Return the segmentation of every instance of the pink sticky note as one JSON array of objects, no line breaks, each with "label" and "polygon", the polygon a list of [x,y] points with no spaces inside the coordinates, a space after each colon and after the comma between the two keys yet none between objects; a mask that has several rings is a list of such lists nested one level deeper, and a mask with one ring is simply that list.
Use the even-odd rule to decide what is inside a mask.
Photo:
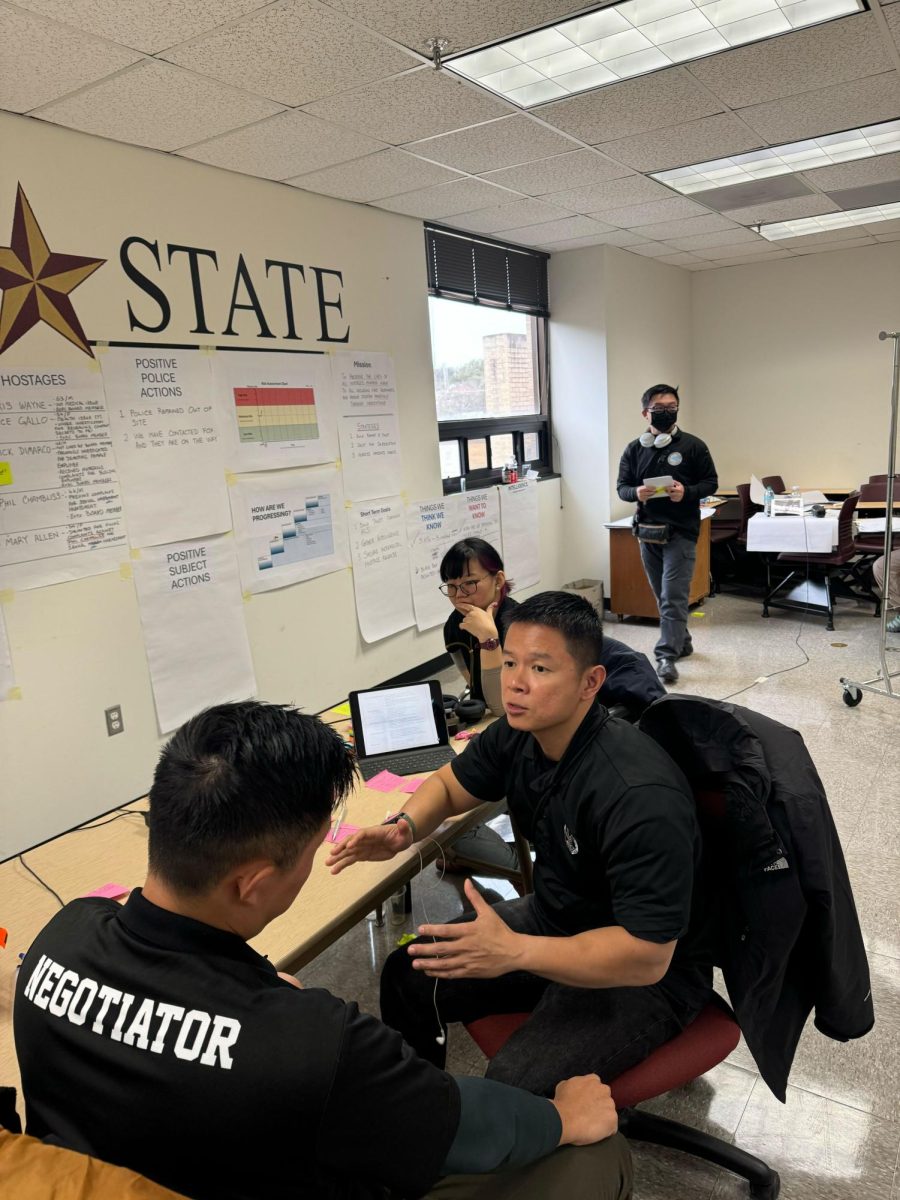
[{"label": "pink sticky note", "polygon": [[424,778],[415,777],[407,780],[399,790],[405,793],[414,793],[421,785],[424,781]]},{"label": "pink sticky note", "polygon": [[476,731],[466,730],[468,731],[462,731],[454,735],[454,741],[467,741],[476,736]]},{"label": "pink sticky note", "polygon": [[131,888],[114,883],[107,883],[83,895],[87,897],[98,897],[114,899],[119,899],[129,894]]},{"label": "pink sticky note", "polygon": [[386,770],[384,770],[365,783],[367,787],[374,790],[385,793],[396,790],[399,785],[404,782],[403,777],[394,774]]},{"label": "pink sticky note", "polygon": [[359,827],[351,824],[342,823],[333,837],[329,834],[327,841],[335,843],[340,842],[358,831]]}]

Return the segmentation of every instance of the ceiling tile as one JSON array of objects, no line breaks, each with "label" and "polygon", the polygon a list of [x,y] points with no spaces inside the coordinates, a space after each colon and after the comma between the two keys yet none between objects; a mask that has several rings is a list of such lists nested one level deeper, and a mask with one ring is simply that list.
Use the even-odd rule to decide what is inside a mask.
[{"label": "ceiling tile", "polygon": [[739,115],[771,145],[894,119],[900,114],[900,77],[895,70],[885,73],[808,92],[801,95],[741,109]]},{"label": "ceiling tile", "polygon": [[699,263],[703,261],[688,253],[676,253],[659,256],[658,261],[671,265],[684,267],[690,265]]},{"label": "ceiling tile", "polygon": [[719,267],[737,266],[771,262],[792,257],[792,254],[783,250],[774,250],[766,254],[737,256],[729,259],[718,260],[715,265]]},{"label": "ceiling tile", "polygon": [[895,219],[874,222],[861,227],[861,232],[874,236],[886,236],[900,231],[900,218]]},{"label": "ceiling tile", "polygon": [[799,246],[793,248],[793,254],[798,255],[804,255],[814,253],[821,253],[853,249],[878,244],[872,237],[860,238],[856,237],[845,241],[828,244],[822,244],[815,246],[809,246],[805,249]]},{"label": "ceiling tile", "polygon": [[645,257],[657,258],[672,254],[672,247],[652,240],[647,242],[633,245],[626,248],[629,253],[635,253]]},{"label": "ceiling tile", "polygon": [[669,199],[674,196],[670,190],[654,180],[635,174],[620,179],[585,187],[555,192],[543,197],[548,201],[578,212],[588,213],[661,199]]},{"label": "ceiling tile", "polygon": [[[896,44],[900,47],[900,9],[888,8],[884,14],[888,28]],[[885,0],[885,2],[891,2],[891,0]]]},{"label": "ceiling tile", "polygon": [[38,109],[33,115],[52,122],[110,139],[165,150],[172,150],[250,123],[280,111],[280,105],[196,75],[152,58],[76,94]]},{"label": "ceiling tile", "polygon": [[728,214],[729,218],[743,225],[747,225],[783,221],[837,211],[838,206],[827,197],[816,193],[812,193],[807,196],[803,196],[730,210]]},{"label": "ceiling tile", "polygon": [[161,57],[189,69],[228,83],[240,80],[242,87],[290,106],[297,106],[415,67],[417,60],[404,51],[390,46],[374,35],[360,29],[313,0],[286,0],[266,6],[240,21],[191,42],[168,51]]},{"label": "ceiling tile", "polygon": [[190,4],[181,0],[96,0],[16,0],[18,6],[59,20],[80,29],[148,53],[154,53],[196,36],[258,8],[261,0],[191,0]]},{"label": "ceiling tile", "polygon": [[571,210],[566,210],[534,198],[509,201],[497,206],[455,215],[453,223],[456,227],[479,233],[492,233],[505,228],[521,227],[571,216]]},{"label": "ceiling tile", "polygon": [[723,107],[681,67],[673,67],[653,74],[625,81],[568,99],[538,107],[534,111],[546,121],[590,144],[597,144],[687,122],[721,111]]},{"label": "ceiling tile", "polygon": [[299,175],[370,154],[385,148],[381,143],[299,112],[283,113],[247,128],[240,129],[197,145],[186,147],[178,152],[187,158],[247,174],[272,179],[295,178]]},{"label": "ceiling tile", "polygon": [[551,23],[580,10],[583,6],[568,0],[503,0],[489,5],[478,0],[418,0],[415,4],[404,0],[328,0],[331,7],[399,42],[427,54],[424,43],[432,36],[440,35],[451,42],[448,53],[454,53]]},{"label": "ceiling tile", "polygon": [[738,257],[772,253],[773,249],[779,248],[773,243],[758,236],[755,241],[745,242],[735,241],[727,245],[695,250],[696,256],[713,261],[718,261]]},{"label": "ceiling tile", "polygon": [[305,107],[308,113],[333,121],[392,144],[406,143],[475,124],[508,114],[513,110],[506,102],[457,79],[445,71],[437,72],[430,68],[424,67],[411,73],[382,81]]},{"label": "ceiling tile", "polygon": [[510,192],[497,188],[478,179],[462,178],[449,183],[386,198],[376,202],[376,206],[395,212],[427,219],[437,219],[489,207],[498,200],[504,203],[516,198]]},{"label": "ceiling tile", "polygon": [[760,144],[760,138],[731,113],[711,116],[685,124],[602,144],[602,151],[639,171],[659,171],[756,149]]},{"label": "ceiling tile", "polygon": [[553,155],[558,155],[574,148],[575,142],[524,115],[507,117],[436,137],[409,143],[405,147],[410,153],[474,174],[487,171],[494,167],[509,167]]},{"label": "ceiling tile", "polygon": [[132,51],[71,30],[37,16],[0,4],[0,108],[18,113],[24,113],[74,90],[111,74],[139,60],[140,56]]},{"label": "ceiling tile", "polygon": [[539,246],[536,248],[545,249],[553,253],[560,252],[571,249],[576,249],[607,244],[611,244],[608,240],[609,235],[600,235],[597,237],[585,237],[556,242],[543,246]]},{"label": "ceiling tile", "polygon": [[715,269],[719,264],[706,261],[699,261],[695,264],[685,264],[685,269],[692,271],[701,271]]},{"label": "ceiling tile", "polygon": [[872,13],[861,13],[815,27],[798,31],[712,56],[692,64],[688,70],[728,106],[739,108],[890,70],[893,66]]},{"label": "ceiling tile", "polygon": [[592,220],[583,216],[573,216],[567,218],[520,227],[513,227],[498,232],[498,236],[528,245],[539,244],[545,245],[587,236],[604,234],[611,232],[611,227],[604,223]]},{"label": "ceiling tile", "polygon": [[884,242],[885,243],[900,240],[900,232],[883,235],[875,235],[875,240],[880,243]]},{"label": "ceiling tile", "polygon": [[[426,162],[399,149],[390,148],[331,167],[285,180],[291,186],[351,201],[366,202],[421,189],[458,178],[458,173],[439,165]],[[340,134],[345,135],[348,131],[342,129]]]},{"label": "ceiling tile", "polygon": [[695,251],[699,253],[703,250],[725,246],[729,246],[742,242],[761,242],[768,244],[757,234],[750,230],[732,228],[713,233],[696,234],[680,238],[669,238],[670,244],[683,251]]},{"label": "ceiling tile", "polygon": [[802,173],[802,178],[810,184],[827,193],[900,179],[900,152],[843,163],[834,164]]},{"label": "ceiling tile", "polygon": [[596,212],[591,215],[614,226],[631,228],[692,217],[707,215],[707,210],[685,197],[676,197]]},{"label": "ceiling tile", "polygon": [[732,222],[716,213],[706,216],[700,216],[679,220],[674,220],[658,224],[644,226],[638,231],[645,237],[656,239],[678,238],[695,234],[710,233],[717,232],[721,230],[739,228]]},{"label": "ceiling tile", "polygon": [[631,175],[630,169],[612,161],[597,151],[584,149],[562,155],[558,155],[518,166],[485,173],[483,177],[487,180],[533,196],[541,196],[566,188],[580,188]]},{"label": "ceiling tile", "polygon": [[851,227],[846,227],[823,231],[819,233],[792,237],[778,240],[774,245],[798,251],[808,248],[829,245],[833,243],[844,243],[850,240],[872,241],[871,237],[859,229]]}]

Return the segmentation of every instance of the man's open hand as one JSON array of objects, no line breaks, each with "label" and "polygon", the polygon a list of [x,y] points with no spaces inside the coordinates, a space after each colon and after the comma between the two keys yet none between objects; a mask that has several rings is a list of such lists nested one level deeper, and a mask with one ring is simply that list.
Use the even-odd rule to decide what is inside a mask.
[{"label": "man's open hand", "polygon": [[421,936],[440,939],[436,942],[413,943],[408,948],[414,968],[433,978],[494,978],[518,968],[522,949],[523,936],[512,931],[481,895],[471,880],[465,880],[465,891],[477,915],[473,921],[444,925],[422,925],[419,930]]}]

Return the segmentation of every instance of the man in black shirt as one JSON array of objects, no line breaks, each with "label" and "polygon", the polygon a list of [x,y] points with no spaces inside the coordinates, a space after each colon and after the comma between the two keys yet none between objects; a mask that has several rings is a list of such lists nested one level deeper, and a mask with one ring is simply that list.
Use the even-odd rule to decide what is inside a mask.
[{"label": "man in black shirt", "polygon": [[[641,401],[643,419],[651,423],[649,430],[627,445],[620,462],[617,489],[620,500],[638,503],[638,523],[664,527],[663,541],[641,541],[641,559],[660,612],[660,636],[655,648],[658,675],[666,684],[678,680],[676,660],[693,654],[692,638],[687,628],[690,584],[693,573],[700,526],[700,499],[713,494],[718,486],[716,469],[705,443],[677,427],[679,400],[677,388],[661,383],[646,390]],[[643,480],[671,476],[673,481],[660,496]]]},{"label": "man in black shirt", "polygon": [[[551,1103],[477,1079],[455,1079],[412,1053],[395,1032],[321,989],[303,989],[292,976],[282,975],[247,943],[292,904],[307,880],[335,806],[353,785],[355,768],[339,736],[321,721],[281,706],[245,702],[208,709],[187,723],[164,748],[149,797],[149,877],[121,908],[111,900],[83,898],[66,905],[39,935],[21,966],[13,1018],[29,1133],[137,1171],[193,1200],[254,1200],[269,1196],[350,1200],[420,1197],[431,1188],[437,1200],[490,1200],[492,1177],[468,1175],[504,1168],[523,1173],[523,1197],[534,1169],[547,1193],[620,1200],[630,1195],[628,1154],[615,1130],[615,1112],[608,1091],[594,1076],[565,1082]],[[550,1153],[564,1143],[580,1143],[580,1148]]]},{"label": "man in black shirt", "polygon": [[590,603],[570,593],[546,592],[522,602],[509,618],[502,669],[505,716],[492,724],[452,763],[431,776],[393,822],[359,832],[332,851],[328,860],[335,872],[358,860],[387,858],[430,832],[450,816],[506,796],[511,816],[536,850],[533,895],[489,907],[469,881],[465,886],[475,912],[449,925],[424,925],[421,939],[390,956],[382,974],[382,1019],[401,1031],[414,1048],[437,1064],[444,1062],[443,1024],[501,1012],[534,1011],[489,1065],[488,1076],[546,1095],[572,1071],[590,1070],[612,1080],[680,1031],[709,999],[711,968],[698,939],[687,934],[692,904],[703,904],[695,882],[700,847],[693,800],[682,773],[654,741],[626,722],[612,718],[595,699],[602,684],[602,624]]}]

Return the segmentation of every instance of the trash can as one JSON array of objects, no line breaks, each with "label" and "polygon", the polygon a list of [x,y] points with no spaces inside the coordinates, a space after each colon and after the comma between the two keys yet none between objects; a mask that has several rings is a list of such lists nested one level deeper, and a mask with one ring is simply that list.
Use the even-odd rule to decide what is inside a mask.
[{"label": "trash can", "polygon": [[604,585],[602,580],[583,578],[563,585],[561,590],[574,593],[581,596],[590,602],[602,620],[604,616]]}]

